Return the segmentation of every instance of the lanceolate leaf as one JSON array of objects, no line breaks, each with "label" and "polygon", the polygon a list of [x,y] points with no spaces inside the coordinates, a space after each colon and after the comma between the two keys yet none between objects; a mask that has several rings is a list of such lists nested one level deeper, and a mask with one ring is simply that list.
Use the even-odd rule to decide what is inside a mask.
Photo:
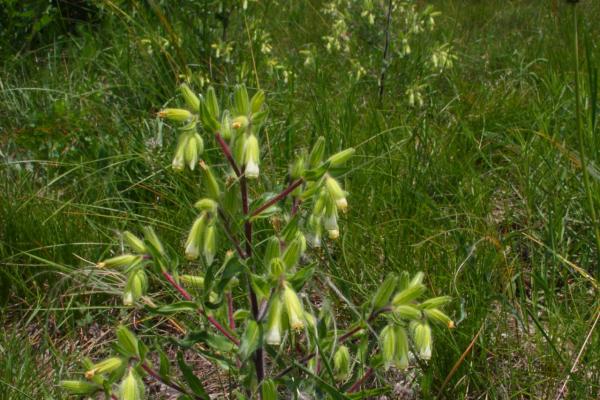
[{"label": "lanceolate leaf", "polygon": [[241,359],[248,359],[251,354],[259,347],[261,339],[261,329],[257,322],[251,319],[248,323],[240,344],[239,353]]},{"label": "lanceolate leaf", "polygon": [[187,365],[184,359],[182,352],[179,352],[177,358],[179,367],[187,384],[194,394],[198,395],[202,399],[209,400],[209,397],[202,383],[198,377],[194,374],[192,369]]}]

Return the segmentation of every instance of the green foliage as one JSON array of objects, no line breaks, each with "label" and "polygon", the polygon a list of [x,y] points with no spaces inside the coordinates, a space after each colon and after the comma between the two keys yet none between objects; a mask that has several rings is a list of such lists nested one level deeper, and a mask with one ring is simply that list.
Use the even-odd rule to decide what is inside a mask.
[{"label": "green foliage", "polygon": [[[213,82],[220,105],[228,107],[227,94],[235,84],[246,81],[251,95],[260,87],[267,94],[270,115],[261,134],[260,180],[269,193],[255,200],[257,206],[283,189],[283,175],[298,177],[305,163],[283,170],[295,157],[308,159],[312,146],[322,135],[324,156],[348,147],[356,148],[349,174],[338,181],[348,193],[349,214],[339,213],[339,240],[332,246],[324,229],[317,264],[304,266],[290,282],[304,302],[301,270],[322,282],[316,292],[329,291],[328,276],[347,300],[322,305],[348,322],[356,315],[350,304],[363,304],[391,273],[424,271],[430,295],[450,294],[454,300],[445,307],[459,329],[449,331],[432,324],[435,343],[429,363],[411,363],[405,378],[397,376],[393,362],[386,374],[399,382],[400,389],[426,397],[555,398],[564,383],[571,398],[597,398],[599,390],[597,316],[596,242],[583,180],[575,114],[572,10],[564,1],[530,2],[434,0],[437,28],[414,38],[411,56],[401,58],[391,51],[383,98],[379,99],[378,87],[385,21],[349,30],[351,39],[364,44],[357,57],[362,65],[375,65],[361,80],[350,79],[349,58],[326,50],[323,38],[331,32],[330,18],[321,13],[323,2],[249,2],[244,13],[241,0],[224,3],[232,11],[224,40],[231,46],[229,61],[216,57],[224,32],[217,1],[160,1],[148,2],[102,2],[111,12],[98,24],[77,23],[77,35],[39,37],[44,46],[17,41],[12,44],[23,51],[2,58],[0,78],[0,309],[6,333],[0,340],[0,357],[5,365],[0,383],[0,397],[14,399],[65,397],[57,382],[82,375],[78,361],[87,356],[98,362],[107,357],[108,346],[71,346],[111,339],[104,329],[135,321],[132,331],[158,353],[146,335],[153,328],[165,329],[198,355],[207,340],[228,353],[234,344],[214,329],[180,333],[160,314],[122,306],[122,296],[127,280],[121,269],[93,270],[93,262],[120,254],[118,233],[129,229],[141,238],[142,225],[153,225],[167,253],[176,256],[179,281],[197,299],[206,298],[212,307],[227,301],[203,289],[192,263],[185,261],[181,250],[192,222],[200,213],[191,206],[207,191],[205,173],[175,173],[169,168],[177,138],[171,126],[153,117],[159,108],[182,107],[184,99],[173,97],[174,79],[203,90]],[[594,72],[598,63],[599,2],[583,0],[576,5],[580,11],[581,86],[584,151],[592,189],[598,186],[597,126],[594,122]],[[453,68],[428,77],[423,107],[407,107],[406,87],[427,74],[433,47],[450,42],[455,58]],[[148,289],[159,307],[180,299],[177,292],[165,289],[151,270]],[[224,168],[211,137],[205,137],[203,158],[220,180]],[[240,191],[215,186],[234,205]],[[194,372],[202,371],[191,350],[186,350]],[[187,324],[187,310],[168,312]],[[236,324],[248,318],[249,309],[234,314]],[[256,277],[250,281],[257,291],[269,286]],[[218,254],[211,269],[218,271],[224,254]],[[309,50],[314,62],[305,67],[305,50]],[[281,208],[275,205],[259,215],[265,217]],[[404,25],[394,14],[392,31]],[[377,15],[384,17],[387,0],[382,2]],[[391,34],[390,50],[401,43]],[[222,284],[207,274],[208,285]],[[591,190],[595,204],[599,204],[598,190]],[[218,247],[229,240],[217,234]],[[333,354],[329,354],[328,364],[333,372]],[[256,218],[257,227],[270,219]],[[231,264],[228,272],[244,267]],[[270,182],[265,172],[279,178]],[[220,123],[232,118],[223,113]],[[421,12],[425,2],[415,2]]]},{"label": "green foliage", "polygon": [[[213,137],[229,167],[210,172],[205,197],[194,204],[201,213],[192,224],[183,251],[194,274],[177,277],[182,272],[178,256],[167,252],[154,231],[146,227],[144,240],[127,231],[122,236],[134,253],[115,256],[98,263],[99,268],[118,268],[128,276],[123,295],[124,306],[146,303],[145,309],[151,314],[184,318],[179,321],[196,334],[179,344],[190,350],[201,339],[211,359],[222,358],[213,368],[222,368],[238,379],[249,395],[264,393],[268,398],[281,391],[289,397],[298,381],[304,392],[324,390],[335,398],[348,390],[352,392],[361,386],[361,371],[365,369],[378,370],[392,363],[403,370],[409,366],[408,328],[417,352],[423,360],[431,359],[432,339],[429,321],[444,321],[448,327],[453,327],[451,320],[435,306],[443,304],[432,299],[422,307],[417,301],[425,291],[421,272],[409,280],[407,273],[400,279],[390,278],[372,300],[359,307],[359,319],[342,328],[341,315],[319,316],[309,294],[316,290],[315,259],[322,244],[320,234],[321,228],[328,230],[330,240],[339,238],[338,212],[347,212],[346,194],[338,180],[345,164],[354,152],[351,148],[338,153],[323,161],[323,139],[318,139],[306,164],[301,158],[291,164],[298,166],[296,175],[279,194],[267,197],[259,194],[264,188],[261,177],[259,137],[264,120],[264,93],[259,91],[250,98],[244,85],[237,85],[229,109],[220,106],[214,90],[210,87],[205,96],[198,97],[185,85],[182,94],[189,109],[168,108],[159,112],[160,116],[175,124],[180,136],[172,167],[182,173],[186,167],[193,173],[199,161],[203,171],[210,171],[200,158],[203,154],[194,138]],[[116,383],[120,380],[120,398],[137,399],[144,390],[139,374],[143,371],[184,395],[208,398],[205,389],[179,352],[176,360],[186,384],[173,384],[168,361],[159,347],[162,367],[156,372],[146,360],[147,347],[126,328],[117,329],[119,355],[88,366],[85,376],[97,385],[94,389],[112,394]],[[148,273],[157,272],[160,281],[176,290],[185,301],[154,305],[165,300],[148,291]],[[360,334],[360,346],[373,355],[379,353],[378,334],[379,320],[386,320],[382,333],[383,365],[380,357],[351,361],[359,348],[349,340]],[[225,194],[211,186],[226,187],[240,192],[236,207],[225,206]],[[68,380],[62,385],[76,394],[88,394],[95,387]],[[192,316],[199,312],[213,328],[209,330],[182,315]],[[321,302],[337,302],[337,290],[321,294]],[[200,296],[195,300],[185,286],[200,285]],[[229,126],[221,126],[221,110],[233,117]],[[318,363],[329,363],[327,354],[333,354],[333,368],[319,369]],[[167,342],[159,333],[149,332],[159,346]],[[309,357],[299,360],[295,354],[299,348]],[[265,222],[259,217],[277,205]],[[248,285],[233,284],[234,280],[252,282]],[[216,236],[225,236],[229,242],[216,241]],[[221,131],[231,132],[228,139],[223,138]],[[214,268],[214,260],[221,261],[221,267]],[[235,314],[239,315],[237,329],[234,324]],[[302,363],[313,362],[307,371]],[[271,372],[266,371],[265,364],[272,365]]]}]

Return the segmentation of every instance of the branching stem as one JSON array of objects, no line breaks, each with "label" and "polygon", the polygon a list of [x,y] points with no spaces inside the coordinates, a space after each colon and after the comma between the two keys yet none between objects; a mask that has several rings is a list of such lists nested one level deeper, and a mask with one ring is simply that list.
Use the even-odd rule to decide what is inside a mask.
[{"label": "branching stem", "polygon": [[[199,308],[198,312],[203,316],[219,331],[233,343],[239,347],[240,341],[235,337],[213,317],[207,314],[203,309]],[[187,290],[177,283],[173,277],[167,271],[163,271],[162,273],[166,280],[170,283],[172,287],[178,291],[185,300],[189,301],[193,301],[192,297]]]},{"label": "branching stem", "polygon": [[277,195],[267,201],[262,205],[252,212],[251,216],[254,217],[283,199],[286,197],[299,186],[303,183],[303,179],[299,178],[293,182],[285,189]]}]

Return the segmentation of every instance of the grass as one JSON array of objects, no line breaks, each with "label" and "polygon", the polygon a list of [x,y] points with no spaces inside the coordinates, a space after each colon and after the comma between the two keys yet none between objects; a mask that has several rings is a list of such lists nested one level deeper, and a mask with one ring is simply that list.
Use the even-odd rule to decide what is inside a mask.
[{"label": "grass", "polygon": [[[418,63],[389,68],[383,102],[379,105],[376,79],[348,80],[345,61],[323,51],[318,52],[316,68],[304,68],[296,50],[306,43],[317,43],[326,26],[318,14],[318,2],[301,2],[279,7],[258,6],[253,18],[273,36],[273,52],[286,59],[299,76],[289,84],[268,73],[263,55],[248,46],[247,22],[239,15],[233,15],[228,34],[236,40],[245,68],[208,58],[211,34],[179,4],[156,9],[137,4],[92,26],[82,26],[76,35],[57,37],[41,47],[3,57],[0,73],[1,186],[0,195],[0,278],[4,332],[0,338],[1,365],[0,398],[61,398],[53,384],[77,370],[77,350],[68,347],[95,323],[111,327],[126,314],[88,308],[93,303],[111,307],[118,303],[89,273],[89,266],[115,247],[115,231],[140,223],[153,223],[169,245],[177,247],[191,218],[196,189],[193,175],[176,176],[169,168],[173,136],[152,114],[170,99],[180,73],[209,74],[216,85],[231,86],[241,75],[267,91],[271,114],[266,165],[283,171],[292,149],[324,134],[331,150],[358,145],[358,155],[347,181],[351,210],[340,241],[329,253],[327,271],[350,298],[359,299],[390,271],[426,271],[430,291],[454,296],[451,314],[458,324],[454,332],[438,332],[434,357],[418,378],[423,398],[555,398],[566,379],[568,398],[596,398],[600,392],[600,337],[593,324],[599,312],[597,247],[581,168],[589,169],[591,202],[598,206],[598,129],[594,124],[593,69],[598,67],[598,4],[583,0],[580,5],[583,160],[576,128],[571,9],[560,1],[557,8],[535,1],[481,1],[438,0],[432,3],[443,13],[437,31],[423,40],[433,42],[451,40],[458,58],[453,69],[432,80],[423,109],[410,109],[403,98],[406,83],[419,74]],[[149,55],[139,41],[143,37],[160,44],[160,37],[167,38],[172,46]],[[49,362],[55,374],[38,370]],[[29,328],[42,339],[31,342]],[[190,6],[200,15],[202,6]]]}]

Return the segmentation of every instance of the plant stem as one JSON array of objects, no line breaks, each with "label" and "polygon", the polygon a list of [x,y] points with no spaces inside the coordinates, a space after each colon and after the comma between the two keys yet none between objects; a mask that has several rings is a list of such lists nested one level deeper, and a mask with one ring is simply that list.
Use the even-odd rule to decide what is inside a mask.
[{"label": "plant stem", "polygon": [[[588,205],[596,240],[596,249],[599,259],[600,257],[600,231],[598,224],[596,212],[592,195],[592,191],[586,162],[584,136],[581,119],[580,91],[579,62],[578,25],[577,5],[573,2],[574,43],[575,77],[576,114],[576,126],[578,137],[579,147],[584,183]],[[600,275],[600,264],[598,264],[597,270],[597,274]]]},{"label": "plant stem", "polygon": [[[252,224],[249,218],[249,207],[247,181],[246,177],[243,173],[240,177],[240,186],[242,202],[242,207],[243,213],[246,218],[244,225],[246,248],[246,260],[252,256]],[[264,368],[264,354],[263,347],[259,345],[254,354],[254,361],[257,379],[259,384],[263,381],[265,375]],[[247,274],[247,284],[253,318],[258,322],[259,310],[257,297],[251,285],[249,276]]]},{"label": "plant stem", "polygon": [[231,225],[229,220],[221,208],[218,208],[218,214],[222,220],[224,230],[226,235],[233,245],[236,251],[241,258],[244,259],[246,258],[246,253],[242,249],[238,240],[233,234],[231,230]]},{"label": "plant stem", "polygon": [[240,178],[241,176],[241,172],[237,164],[234,159],[230,149],[228,145],[220,134],[219,132],[215,132],[215,137],[217,141],[221,148],[224,155],[228,161],[237,177]]},{"label": "plant stem", "polygon": [[227,294],[228,317],[229,321],[229,327],[233,332],[235,329],[235,321],[233,316],[234,312],[233,301],[233,297],[231,292],[230,290]]},{"label": "plant stem", "polygon": [[[147,364],[143,363],[140,365],[142,369],[157,381],[177,391],[182,394],[184,394],[189,396],[190,394],[184,389],[178,385],[174,383],[165,381],[162,377]],[[195,396],[194,396],[194,398],[199,398]]]},{"label": "plant stem", "polygon": [[[338,343],[343,343],[357,333],[363,328],[359,323],[357,326],[351,329],[347,332],[338,338]],[[391,311],[391,307],[387,306],[372,312],[367,319],[367,323],[369,323],[375,319],[378,316],[383,313]],[[290,365],[278,373],[275,377],[275,379],[281,378],[288,373],[293,369],[295,365]],[[300,360],[300,364],[306,363],[317,355],[314,352],[309,354]]]},{"label": "plant stem", "polygon": [[303,183],[303,179],[300,178],[293,182],[285,189],[277,195],[267,201],[262,205],[252,212],[251,216],[253,217],[259,214],[270,207],[283,199],[287,196],[294,190]]},{"label": "plant stem", "polygon": [[[203,310],[200,308],[198,308],[198,312],[203,316],[218,330],[233,343],[239,347],[239,340],[230,333],[213,317],[209,315]],[[162,274],[171,285],[174,288],[178,291],[185,300],[189,301],[193,301],[192,296],[180,285],[176,282],[172,275],[170,275],[167,271],[163,271]]]},{"label": "plant stem", "polygon": [[353,393],[359,390],[360,388],[373,373],[374,372],[373,368],[369,368],[362,377],[353,384],[348,391],[348,393]]}]

